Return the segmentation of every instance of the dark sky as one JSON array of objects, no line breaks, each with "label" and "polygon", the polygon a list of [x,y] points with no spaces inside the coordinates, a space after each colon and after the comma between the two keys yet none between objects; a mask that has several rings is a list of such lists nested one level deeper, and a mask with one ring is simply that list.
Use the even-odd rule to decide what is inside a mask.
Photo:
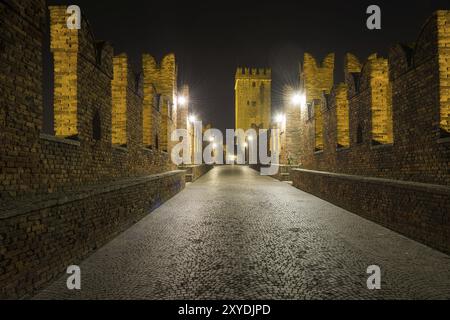
[{"label": "dark sky", "polygon": [[[99,40],[107,40],[113,44],[116,53],[127,52],[136,69],[141,66],[141,53],[148,52],[160,58],[166,53],[175,52],[179,67],[179,84],[189,84],[195,109],[205,122],[210,122],[219,129],[234,128],[234,77],[237,66],[269,67],[273,68],[273,103],[275,109],[279,104],[283,85],[295,83],[298,76],[298,65],[306,51],[321,59],[329,52],[336,52],[336,78],[341,81],[343,60],[345,52],[352,52],[363,60],[371,53],[387,54],[389,47],[398,42],[414,42],[427,17],[436,9],[450,9],[449,0],[434,0],[407,1],[401,0],[379,1],[373,0],[309,1],[230,1],[193,0],[177,1],[153,1],[74,0],[69,3],[79,5],[93,28],[94,33]],[[366,27],[366,8],[373,3],[382,8],[382,31],[369,31]],[[68,1],[49,0],[48,4],[69,4]]]}]

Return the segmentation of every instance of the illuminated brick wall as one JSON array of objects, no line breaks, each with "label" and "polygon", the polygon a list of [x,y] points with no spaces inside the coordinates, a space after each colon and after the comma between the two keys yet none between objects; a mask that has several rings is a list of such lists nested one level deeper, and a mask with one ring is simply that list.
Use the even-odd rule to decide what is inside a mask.
[{"label": "illuminated brick wall", "polygon": [[335,101],[336,111],[336,116],[337,144],[337,148],[348,148],[350,145],[349,117],[349,106],[347,88],[346,84],[340,84],[336,89]]},{"label": "illuminated brick wall", "polygon": [[441,137],[450,137],[450,15],[448,11],[440,11],[437,13],[438,39],[439,69],[440,75],[440,119]]},{"label": "illuminated brick wall", "polygon": [[194,154],[193,154],[195,142],[194,139],[194,124],[189,121],[189,117],[191,110],[190,105],[191,107],[190,93],[188,85],[184,85],[181,89],[179,94],[179,98],[185,99],[184,104],[179,102],[177,112],[177,126],[176,124],[177,129],[186,129],[188,133],[188,138],[190,142],[190,148],[189,152],[191,155],[191,162],[194,163]]},{"label": "illuminated brick wall", "polygon": [[113,59],[113,48],[108,43],[94,39],[87,20],[83,19],[81,31],[68,31],[65,27],[66,7],[51,7],[49,11],[55,79],[55,122],[56,135],[43,134],[43,95],[42,91],[43,71],[42,53],[44,36],[48,31],[45,26],[46,14],[45,0],[12,0],[0,2],[0,69],[7,72],[0,77],[0,182],[0,234],[2,239],[0,269],[7,271],[0,274],[0,299],[20,298],[27,294],[32,294],[65,271],[68,265],[81,260],[184,188],[184,172],[176,171],[167,153],[147,149],[143,141],[143,79],[131,69],[125,54]]},{"label": "illuminated brick wall", "polygon": [[[299,156],[291,162],[307,169],[445,185],[450,185],[450,175],[448,170],[449,142],[446,128],[448,116],[448,93],[449,29],[448,24],[450,11],[440,11],[432,15],[424,25],[414,46],[397,45],[392,48],[387,59],[374,54],[361,64],[357,57],[351,54],[346,54],[344,63],[345,83],[334,85],[332,81],[333,68],[332,55],[328,55],[320,66],[311,55],[305,54],[300,78],[309,104],[301,109],[297,144],[299,144]],[[294,138],[287,142],[287,149]],[[321,148],[321,137],[323,137],[323,148]]]},{"label": "illuminated brick wall", "polygon": [[[173,144],[170,141],[170,134],[176,128],[177,118],[177,68],[175,56],[174,54],[165,55],[160,64],[156,62],[155,58],[147,54],[143,54],[144,87],[144,140],[146,144],[152,147],[157,147],[162,150],[170,153],[171,148]],[[152,110],[156,110],[156,113]]]},{"label": "illuminated brick wall", "polygon": [[242,129],[247,130],[254,127],[269,129],[272,121],[271,106],[271,69],[260,69],[238,68],[235,77],[235,91],[236,129]]},{"label": "illuminated brick wall", "polygon": [[304,91],[306,95],[307,102],[310,103],[317,99],[322,99],[323,93],[329,94],[332,87],[334,83],[334,64],[335,54],[328,54],[320,65],[318,65],[316,60],[311,54],[305,53],[304,55],[303,66],[301,76],[301,81],[304,86]]},{"label": "illuminated brick wall", "polygon": [[[300,133],[298,137],[301,152],[296,162],[300,165],[300,169],[292,169],[290,175],[294,186],[439,250],[450,253],[450,225],[449,221],[450,177],[449,165],[450,153],[450,137],[448,133],[449,99],[449,31],[450,11],[438,11],[427,20],[413,46],[397,45],[390,49],[388,60],[372,54],[363,64],[351,53],[345,56],[345,83],[333,86],[329,94],[323,84],[312,57],[305,56],[302,76],[309,103],[314,102],[309,108],[305,107],[301,110]],[[317,152],[317,114],[322,111],[324,152]],[[317,108],[311,113],[311,106]]]},{"label": "illuminated brick wall", "polygon": [[391,85],[389,79],[388,59],[378,58],[375,54],[369,58],[368,68],[370,68],[370,75],[371,105],[371,113],[372,117],[371,121],[372,135],[372,143],[377,144],[389,144],[393,142],[392,113],[392,96]]},{"label": "illuminated brick wall", "polygon": [[76,137],[78,134],[78,96],[77,84],[78,74],[78,59],[80,42],[79,35],[79,31],[75,29],[72,30],[67,28],[67,21],[66,7],[53,7],[48,8],[50,12],[51,38],[51,50],[53,54],[54,64],[54,123],[56,136],[64,138],[67,137]]},{"label": "illuminated brick wall", "polygon": [[[106,42],[94,39],[88,21],[83,18],[81,31],[69,31],[66,26],[66,6],[51,6],[48,11],[51,23],[48,30],[45,26],[46,7],[44,1],[12,1],[7,5],[2,3],[2,33],[4,37],[12,37],[5,48],[6,57],[0,63],[9,65],[11,71],[7,77],[1,77],[1,97],[4,107],[0,113],[0,134],[2,138],[0,158],[0,195],[3,202],[62,192],[75,192],[80,187],[173,170],[174,166],[167,153],[147,149],[148,145],[144,140],[144,80],[133,72],[125,53],[113,59],[113,47]],[[42,134],[43,113],[42,84],[42,41],[44,34],[51,31],[51,55],[54,60],[55,84],[54,88],[55,136]],[[172,55],[164,63],[163,77],[155,80],[154,85],[166,92],[167,100],[173,102],[176,91],[176,69]],[[161,121],[152,108],[153,126],[158,130]],[[176,108],[172,108],[174,120],[176,118]],[[7,96],[15,97],[14,100],[5,100]],[[170,129],[175,127],[176,122],[172,121]]]},{"label": "illuminated brick wall", "polygon": [[302,149],[301,139],[299,137],[302,131],[301,107],[292,103],[291,98],[295,92],[294,88],[286,87],[283,93],[284,95],[284,102],[285,106],[284,110],[286,118],[286,125],[285,132],[282,137],[281,141],[282,145],[282,150],[286,150],[282,155],[281,164],[297,165],[301,155]]},{"label": "illuminated brick wall", "polygon": [[178,103],[177,117],[177,128],[187,129],[187,128],[189,124],[188,120],[189,114],[189,103],[190,101],[189,96],[190,98],[189,87],[185,84],[181,89],[179,98],[183,98],[186,100],[184,106],[180,103]]},{"label": "illuminated brick wall", "polygon": [[313,107],[314,109],[314,140],[315,152],[322,151],[323,151],[324,146],[324,142],[323,129],[324,129],[323,114],[322,106],[321,102],[315,102]]},{"label": "illuminated brick wall", "polygon": [[128,63],[126,55],[122,54],[122,55],[114,57],[113,62],[114,73],[112,83],[112,143],[115,145],[127,145],[127,98],[128,76]]}]

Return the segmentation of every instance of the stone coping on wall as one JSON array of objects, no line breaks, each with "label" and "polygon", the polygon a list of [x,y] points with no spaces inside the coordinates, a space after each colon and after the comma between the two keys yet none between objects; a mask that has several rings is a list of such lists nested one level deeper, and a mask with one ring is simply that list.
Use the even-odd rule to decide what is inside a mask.
[{"label": "stone coping on wall", "polygon": [[128,152],[128,148],[126,147],[121,146],[117,145],[113,145],[113,150],[121,152],[126,153]]},{"label": "stone coping on wall", "polygon": [[450,137],[446,138],[440,138],[438,141],[438,143],[444,144],[448,144],[446,143],[450,144]]},{"label": "stone coping on wall", "polygon": [[52,142],[59,143],[76,146],[80,146],[81,145],[80,141],[73,140],[69,139],[59,138],[59,137],[48,134],[41,133],[40,135],[40,139]]},{"label": "stone coping on wall", "polygon": [[296,168],[291,171],[296,171],[328,177],[348,180],[373,184],[379,184],[394,186],[394,187],[411,189],[424,192],[429,192],[441,194],[450,196],[450,186],[431,184],[409,181],[397,180],[381,178],[370,177],[337,173]]},{"label": "stone coping on wall", "polygon": [[257,171],[259,171],[262,167],[267,168],[271,166],[274,167],[279,167],[279,170],[282,170],[288,168],[286,169],[291,170],[299,167],[299,165],[281,164],[271,164],[270,166],[268,165],[254,164],[250,164],[249,167]]},{"label": "stone coping on wall", "polygon": [[388,144],[381,144],[377,145],[371,144],[370,147],[372,150],[383,149],[393,148],[394,146],[393,142]]},{"label": "stone coping on wall", "polygon": [[155,153],[155,150],[145,147],[142,148],[142,149],[144,152],[152,154]]},{"label": "stone coping on wall", "polygon": [[189,165],[182,165],[178,167],[181,170],[185,170],[186,172],[186,182],[193,182],[211,170],[214,166],[215,165],[209,165],[204,163],[197,165],[193,164]]},{"label": "stone coping on wall", "polygon": [[40,210],[48,207],[59,206],[72,202],[79,201],[87,198],[96,196],[114,191],[165,178],[174,176],[180,174],[185,174],[185,170],[176,170],[152,175],[131,178],[127,178],[105,184],[88,186],[80,189],[72,193],[56,193],[39,197],[35,197],[25,200],[16,201],[5,204],[0,204],[0,221],[14,217],[27,214],[27,213]]}]

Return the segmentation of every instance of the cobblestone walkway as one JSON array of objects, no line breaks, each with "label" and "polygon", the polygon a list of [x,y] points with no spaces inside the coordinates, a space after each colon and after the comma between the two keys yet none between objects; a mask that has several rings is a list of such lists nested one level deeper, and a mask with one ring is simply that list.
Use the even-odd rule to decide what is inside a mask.
[{"label": "cobblestone walkway", "polygon": [[[39,299],[61,298],[66,299],[344,299],[405,298],[409,299],[450,298],[450,257],[429,248],[294,188],[287,184],[265,177],[246,167],[217,167],[127,231],[99,250],[81,264],[82,276],[82,290],[78,292],[67,291],[65,276],[35,297]],[[379,265],[382,270],[382,291],[369,291],[366,285],[367,277],[366,270],[369,265]]]}]

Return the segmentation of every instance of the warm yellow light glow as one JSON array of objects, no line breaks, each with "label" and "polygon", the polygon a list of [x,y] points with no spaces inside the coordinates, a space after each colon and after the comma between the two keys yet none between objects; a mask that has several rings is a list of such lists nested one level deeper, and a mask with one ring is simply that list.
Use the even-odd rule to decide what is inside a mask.
[{"label": "warm yellow light glow", "polygon": [[284,123],[286,118],[284,114],[278,114],[275,119],[276,123],[280,124]]},{"label": "warm yellow light glow", "polygon": [[248,141],[253,141],[253,137],[251,136],[249,136],[248,139]]},{"label": "warm yellow light glow", "polygon": [[178,98],[178,104],[182,106],[184,106],[188,104],[188,99],[186,97],[182,96]]},{"label": "warm yellow light glow", "polygon": [[300,105],[302,108],[306,106],[307,103],[306,96],[307,95],[303,94],[302,93],[300,101]]},{"label": "warm yellow light glow", "polygon": [[214,137],[210,137],[209,141],[212,142],[216,141],[215,140]]},{"label": "warm yellow light glow", "polygon": [[191,123],[195,123],[197,121],[197,117],[195,115],[191,115],[189,116],[189,120]]},{"label": "warm yellow light glow", "polygon": [[296,93],[291,97],[291,101],[293,105],[300,106],[302,107],[306,105],[306,98],[305,94],[300,93]]}]

